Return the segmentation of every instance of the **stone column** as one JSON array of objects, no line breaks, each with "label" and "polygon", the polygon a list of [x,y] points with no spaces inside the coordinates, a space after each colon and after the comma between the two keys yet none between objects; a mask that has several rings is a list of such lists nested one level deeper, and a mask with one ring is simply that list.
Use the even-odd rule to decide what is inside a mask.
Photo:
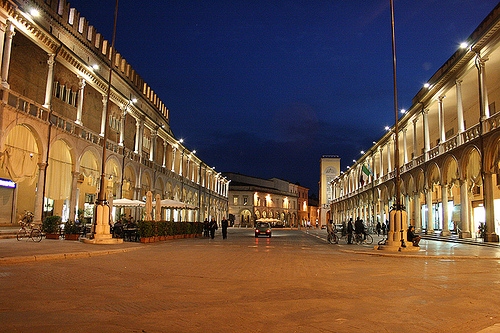
[{"label": "stone column", "polygon": [[[77,206],[77,200],[78,198],[77,193],[78,187],[77,189],[78,180],[80,173],[78,172],[72,172],[72,181],[70,199],[70,203],[69,210],[70,214],[70,219],[75,219],[75,221],[78,217]],[[72,214],[74,215],[72,217],[71,214]]]},{"label": "stone column", "polygon": [[48,109],[52,108],[51,107],[51,103],[53,91],[54,81],[53,83],[54,77],[54,70],[55,58],[55,54],[52,53],[48,54],[49,57],[47,62],[48,66],[47,83],[46,81],[45,98],[44,104],[43,106]]},{"label": "stone column", "polygon": [[[84,78],[79,76],[79,85],[78,94],[77,109],[77,113],[75,123],[79,125],[82,125],[83,102],[84,98],[84,88],[86,83],[85,82]],[[103,133],[102,136],[104,135]]]},{"label": "stone column", "polygon": [[125,125],[125,121],[127,112],[127,107],[123,109],[122,110],[122,111],[120,119],[120,131],[119,146],[124,146]]},{"label": "stone column", "polygon": [[432,187],[429,188],[425,190],[427,209],[427,228],[426,233],[428,234],[432,234],[434,233],[434,229],[433,222],[434,224],[433,217],[434,219],[433,211],[432,200],[432,196],[433,190],[432,192]]},{"label": "stone column", "polygon": [[429,109],[424,109],[422,112],[423,116],[424,134],[424,144],[425,160],[428,160],[429,158],[428,154],[430,150],[430,139],[429,130],[428,115]]},{"label": "stone column", "polygon": [[[444,115],[444,111],[443,100],[446,96],[442,95],[438,97],[438,122],[440,138],[440,144],[441,148],[442,146],[446,140],[445,134]],[[440,152],[442,152],[442,149],[440,149]]]},{"label": "stone column", "polygon": [[141,140],[140,139],[140,135],[141,131],[140,130],[141,124],[139,119],[136,119],[136,129],[135,138],[134,149],[134,153],[139,154],[140,151],[139,148]]},{"label": "stone column", "polygon": [[387,165],[388,172],[387,172],[389,175],[392,169],[391,157],[391,153],[390,138],[387,142]]},{"label": "stone column", "polygon": [[380,167],[379,171],[380,173],[379,177],[382,177],[384,173],[383,170],[383,148],[382,145],[379,149],[380,157],[380,163],[379,167]]},{"label": "stone column", "polygon": [[482,109],[480,110],[481,114],[481,120],[485,121],[485,119],[489,118],[490,114],[489,109],[489,102],[487,93],[485,73],[485,64],[489,59],[486,57],[481,57],[479,53],[477,53],[476,58],[476,65],[478,72],[479,87],[480,93],[480,97],[482,104]]},{"label": "stone column", "polygon": [[[102,104],[101,117],[100,134],[98,134],[102,137],[104,137],[106,123],[107,105],[107,97],[104,93],[102,96]],[[83,103],[83,98],[82,101]]]},{"label": "stone column", "polygon": [[499,242],[499,236],[495,233],[494,201],[493,178],[491,173],[484,173],[483,194],[483,199],[485,212],[486,224],[486,233],[484,241],[487,242]]},{"label": "stone column", "polygon": [[448,208],[448,191],[449,187],[445,184],[441,185],[442,203],[442,216],[443,226],[441,234],[443,236],[448,236],[451,234],[449,229],[448,220],[449,215]]},{"label": "stone column", "polygon": [[47,165],[45,162],[41,162],[43,163],[38,163],[38,171],[37,188],[37,192],[35,197],[34,218],[34,222],[39,223],[43,222],[42,221],[43,208],[44,200],[44,193],[43,193],[45,173]]},{"label": "stone column", "polygon": [[417,191],[415,192],[414,193],[414,198],[413,202],[414,206],[414,216],[415,230],[416,232],[420,232],[422,228],[421,213],[420,194],[421,193]]},{"label": "stone column", "polygon": [[462,80],[456,80],[456,88],[457,102],[456,100],[457,106],[457,110],[458,132],[458,145],[462,144],[463,142],[461,132],[462,134],[465,130],[464,114],[463,110],[462,91],[461,86]]},{"label": "stone column", "polygon": [[405,127],[402,132],[403,132],[403,154],[404,154],[403,158],[403,163],[406,164],[408,163],[407,144],[407,128]]},{"label": "stone column", "polygon": [[177,148],[175,147],[173,147],[172,152],[172,158],[171,171],[174,172],[175,172],[175,160],[176,152]]},{"label": "stone column", "polygon": [[149,159],[150,161],[154,161],[154,155],[156,150],[156,146],[157,130],[155,129],[156,130],[151,130],[151,141],[149,155]]},{"label": "stone column", "polygon": [[162,163],[162,167],[165,168],[166,166],[167,150],[167,148],[168,144],[166,140],[163,140],[163,150]]},{"label": "stone column", "polygon": [[419,156],[417,144],[417,124],[418,118],[416,117],[412,119],[413,125],[413,159],[416,159],[418,155]]},{"label": "stone column", "polygon": [[7,21],[6,33],[5,35],[4,50],[2,60],[1,78],[3,87],[9,89],[10,87],[8,81],[8,77],[10,66],[11,53],[13,36],[15,35],[14,26],[11,21]]},{"label": "stone column", "polygon": [[[4,59],[3,58],[4,44],[6,34],[7,24],[3,22],[0,22],[0,60]],[[1,65],[0,67],[0,74],[1,72]]]},{"label": "stone column", "polygon": [[461,238],[469,238],[471,237],[469,205],[469,198],[468,183],[467,179],[461,180],[460,181],[460,196],[461,210],[460,214],[461,222],[461,228],[462,230],[459,236]]}]

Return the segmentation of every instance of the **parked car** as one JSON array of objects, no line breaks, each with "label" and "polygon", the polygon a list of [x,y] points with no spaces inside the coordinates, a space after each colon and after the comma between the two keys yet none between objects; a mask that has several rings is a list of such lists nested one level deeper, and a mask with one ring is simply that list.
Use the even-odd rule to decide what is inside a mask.
[{"label": "parked car", "polygon": [[272,233],[271,228],[271,224],[267,222],[259,222],[256,224],[255,231],[255,236],[256,238],[260,236],[261,235],[267,236],[270,238]]}]

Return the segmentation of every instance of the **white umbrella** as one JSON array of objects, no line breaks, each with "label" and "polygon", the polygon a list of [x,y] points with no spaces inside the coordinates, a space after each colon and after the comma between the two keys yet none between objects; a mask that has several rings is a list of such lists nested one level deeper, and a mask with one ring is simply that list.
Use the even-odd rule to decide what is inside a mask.
[{"label": "white umbrella", "polygon": [[156,194],[155,209],[155,219],[156,221],[160,221],[161,219],[161,201],[160,194]]},{"label": "white umbrella", "polygon": [[151,213],[153,204],[152,203],[152,192],[150,191],[149,190],[146,194],[146,200],[145,207],[146,211],[145,220],[147,221],[151,221],[152,219]]},{"label": "white umbrella", "polygon": [[[164,199],[160,201],[161,208],[162,207],[173,209],[182,209],[187,208],[186,206],[187,204],[183,202],[169,199]],[[156,201],[155,204],[157,205]]]},{"label": "white umbrella", "polygon": [[134,200],[123,198],[119,199],[114,199],[113,202],[113,206],[118,207],[141,207],[145,206],[145,203],[141,201],[137,200]]}]

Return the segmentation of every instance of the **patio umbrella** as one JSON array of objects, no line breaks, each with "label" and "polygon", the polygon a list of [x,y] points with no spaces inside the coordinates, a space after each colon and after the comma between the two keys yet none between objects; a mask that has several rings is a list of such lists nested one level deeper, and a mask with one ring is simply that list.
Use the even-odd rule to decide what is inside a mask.
[{"label": "patio umbrella", "polygon": [[156,221],[160,221],[161,219],[161,201],[160,194],[156,194],[155,209],[155,219]]},{"label": "patio umbrella", "polygon": [[153,204],[152,203],[152,192],[150,191],[149,190],[146,194],[146,200],[145,207],[146,211],[145,220],[147,221],[151,221],[152,219],[151,213]]},{"label": "patio umbrella", "polygon": [[117,199],[113,200],[113,206],[118,207],[141,207],[145,206],[145,203],[141,201],[137,200],[134,200],[123,198],[119,199]]}]

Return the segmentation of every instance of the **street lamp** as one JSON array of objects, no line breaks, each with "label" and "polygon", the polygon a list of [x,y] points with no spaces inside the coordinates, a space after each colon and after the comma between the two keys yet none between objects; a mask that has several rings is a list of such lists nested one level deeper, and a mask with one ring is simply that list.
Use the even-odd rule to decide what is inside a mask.
[{"label": "street lamp", "polygon": [[105,187],[106,183],[105,167],[106,163],[106,146],[108,135],[108,114],[109,116],[111,106],[110,99],[112,83],[112,77],[115,54],[116,27],[118,11],[118,4],[119,0],[116,0],[115,4],[114,21],[111,49],[111,56],[109,64],[109,71],[106,110],[104,124],[104,130],[102,144],[101,176],[100,181],[100,187],[97,200],[96,201],[96,207],[93,236],[93,239],[85,240],[86,243],[99,244],[115,244],[122,243],[124,239],[118,238],[112,238],[110,231],[110,227],[109,223],[110,219],[110,208],[106,199]]}]

